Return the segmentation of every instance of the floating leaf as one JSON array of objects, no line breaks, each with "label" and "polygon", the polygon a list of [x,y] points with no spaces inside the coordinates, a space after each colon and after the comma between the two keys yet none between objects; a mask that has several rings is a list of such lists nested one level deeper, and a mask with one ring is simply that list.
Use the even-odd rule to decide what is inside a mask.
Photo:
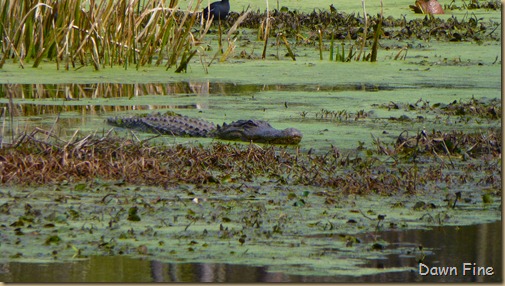
[{"label": "floating leaf", "polygon": [[87,185],[84,183],[78,183],[80,184],[76,184],[74,187],[74,190],[77,191],[84,191],[86,189]]},{"label": "floating leaf", "polygon": [[23,220],[19,219],[18,220],[11,224],[9,225],[12,227],[20,227],[24,226],[24,224]]},{"label": "floating leaf", "polygon": [[20,252],[18,252],[15,254],[8,257],[14,259],[23,257],[23,254]]},{"label": "floating leaf", "polygon": [[414,210],[422,210],[426,208],[426,203],[422,201],[420,201],[416,203],[413,207]]},{"label": "floating leaf", "polygon": [[483,193],[482,198],[484,204],[489,204],[493,203],[493,199],[491,195],[489,194],[484,194]]},{"label": "floating leaf", "polygon": [[297,195],[294,193],[292,192],[288,194],[287,198],[289,199],[293,199],[297,198]]},{"label": "floating leaf", "polygon": [[131,207],[128,212],[128,216],[127,220],[132,221],[140,221],[141,219],[139,215],[137,214],[138,210],[138,207],[134,206],[136,207]]},{"label": "floating leaf", "polygon": [[55,235],[48,237],[45,242],[45,245],[49,245],[53,243],[58,244],[61,242],[61,238],[59,236]]},{"label": "floating leaf", "polygon": [[80,214],[76,211],[73,209],[68,209],[67,212],[72,219],[74,219],[74,220],[79,218],[80,216]]}]

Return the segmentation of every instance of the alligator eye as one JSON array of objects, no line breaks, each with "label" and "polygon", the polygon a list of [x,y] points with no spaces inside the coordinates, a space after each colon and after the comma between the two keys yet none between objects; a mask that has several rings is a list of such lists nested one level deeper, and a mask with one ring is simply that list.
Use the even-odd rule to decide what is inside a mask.
[{"label": "alligator eye", "polygon": [[259,125],[255,122],[256,121],[251,120],[248,120],[244,125],[255,127]]}]

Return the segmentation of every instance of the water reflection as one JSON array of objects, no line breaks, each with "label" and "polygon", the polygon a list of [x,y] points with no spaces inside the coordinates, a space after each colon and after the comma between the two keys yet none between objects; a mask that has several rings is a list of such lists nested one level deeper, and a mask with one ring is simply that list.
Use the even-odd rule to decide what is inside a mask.
[{"label": "water reflection", "polygon": [[[206,95],[210,94],[211,88],[211,84],[208,82],[180,82],[161,84],[163,83],[133,84],[107,83],[81,84],[6,84],[0,85],[0,98],[27,99],[61,99],[70,100],[109,98],[129,98],[147,95]],[[219,83],[212,85],[214,89],[224,90],[224,88],[219,88]]]},{"label": "water reflection", "polygon": [[[454,92],[460,100],[472,98],[477,93],[498,99],[497,89],[482,94],[482,88],[454,86],[448,92],[441,83],[428,93],[423,85],[410,86],[339,83],[325,86],[315,84],[301,85],[273,85],[239,84],[204,81],[185,81],[169,83],[123,84],[115,83],[75,84],[9,84],[0,85],[0,118],[3,130],[0,135],[3,143],[12,143],[19,135],[37,128],[59,131],[54,134],[64,140],[78,131],[84,134],[111,129],[105,120],[108,116],[122,116],[171,110],[187,116],[201,118],[218,124],[243,119],[267,120],[273,127],[282,129],[293,127],[305,134],[301,146],[324,152],[332,145],[345,150],[355,149],[356,142],[372,143],[370,134],[395,141],[395,133],[405,129],[418,130],[422,128],[437,130],[466,130],[474,125],[457,123],[460,119],[451,116],[441,120],[437,112],[430,112],[417,116],[421,110],[385,109],[380,106],[390,101],[403,103],[425,98],[427,93],[433,94],[432,102],[445,104],[454,100]],[[499,121],[479,122],[479,128],[495,127]],[[344,114],[330,119],[322,118],[321,114]],[[412,115],[415,121],[392,120]],[[357,119],[357,113],[368,114],[366,118]],[[179,137],[177,142],[187,142]]]},{"label": "water reflection", "polygon": [[[188,109],[199,108],[198,103],[169,105],[157,102],[153,105],[131,101],[133,99],[137,99],[149,96],[187,97],[208,95],[211,91],[211,84],[207,82],[194,83],[190,82],[179,82],[167,84],[122,84],[108,83],[86,84],[24,84],[0,85],[0,107],[5,105],[12,116],[34,116],[46,114],[58,114],[62,112],[77,112],[81,114],[95,115],[102,113],[132,110],[167,109],[184,108]],[[113,99],[126,99],[130,101],[118,101]],[[218,86],[212,89],[224,90]]]},{"label": "water reflection", "polygon": [[[393,246],[401,246],[408,242],[413,243],[412,248],[422,245],[424,248],[431,249],[434,255],[427,255],[423,261],[423,263],[431,267],[441,267],[456,266],[458,270],[462,270],[462,263],[475,263],[480,266],[490,266],[494,268],[495,275],[491,276],[462,276],[461,272],[457,277],[449,276],[422,276],[417,274],[417,267],[415,273],[407,273],[387,274],[382,279],[394,279],[394,281],[437,282],[495,282],[502,281],[502,259],[503,251],[502,226],[501,221],[489,224],[484,224],[476,226],[454,227],[440,227],[433,230],[424,230],[400,232],[385,232],[380,236],[386,241],[393,243]],[[412,265],[417,266],[416,256],[403,254],[398,256],[391,256],[384,260],[376,260],[369,263],[366,267],[388,268]]]},{"label": "water reflection", "polygon": [[[15,116],[30,116],[46,114],[57,114],[61,112],[77,112],[90,115],[108,112],[136,110],[196,108],[200,110],[202,104],[200,98],[210,95],[227,96],[239,96],[250,95],[262,91],[343,91],[356,90],[369,91],[390,90],[394,87],[365,84],[350,84],[331,86],[307,85],[261,85],[245,84],[241,85],[230,83],[204,81],[200,82],[184,81],[182,82],[134,84],[106,83],[82,84],[4,84],[0,85],[0,107],[7,106],[9,113]],[[173,98],[190,97],[196,98],[192,103],[168,105],[167,100],[159,97]],[[159,98],[155,100],[149,100],[154,104],[147,104],[139,102],[133,102],[117,101],[117,99],[142,99],[144,103],[146,97]]]},{"label": "water reflection", "polygon": [[0,98],[13,99],[58,99],[71,100],[109,98],[130,98],[148,95],[187,96],[222,95],[245,95],[262,91],[348,91],[357,90],[368,91],[391,90],[401,88],[419,88],[417,87],[406,87],[366,84],[343,84],[331,86],[311,85],[273,85],[239,84],[220,82],[200,81],[196,82],[188,81],[181,81],[183,82],[130,84],[110,83],[78,84],[0,84]]},{"label": "water reflection", "polygon": [[[56,129],[56,134],[62,137],[71,136],[76,129],[95,131],[97,126],[105,126],[102,118],[113,113],[136,111],[148,111],[184,109],[207,110],[211,109],[223,111],[227,105],[231,113],[237,110],[236,104],[247,110],[258,111],[258,105],[254,98],[254,94],[264,91],[344,91],[354,90],[369,91],[390,90],[394,87],[368,84],[344,84],[332,86],[308,85],[270,85],[240,84],[204,81],[183,81],[181,82],[133,84],[107,83],[77,84],[0,84],[0,118],[4,123],[4,141],[14,142],[12,138],[26,130],[36,127],[47,129]],[[237,97],[250,96],[248,102],[234,101]],[[266,101],[263,108],[263,113],[270,103]],[[221,99],[230,98],[225,104]],[[283,103],[279,108],[285,108]],[[290,116],[297,113],[290,112]],[[293,102],[291,106],[298,104]]]},{"label": "water reflection", "polygon": [[293,275],[271,271],[268,266],[258,267],[239,265],[204,263],[164,263],[154,260],[129,258],[124,256],[106,257],[92,257],[87,260],[68,263],[23,263],[13,262],[0,264],[0,281],[11,282],[236,282],[395,282],[502,282],[502,226],[500,221],[494,223],[460,227],[441,227],[431,230],[391,231],[381,233],[382,239],[401,249],[422,245],[432,251],[432,255],[427,255],[423,263],[432,266],[459,266],[465,262],[476,263],[481,266],[492,266],[495,272],[493,276],[433,276],[418,275],[416,257],[407,253],[389,256],[385,259],[371,261],[363,267],[380,269],[401,266],[413,267],[411,271],[384,273],[359,277],[341,276],[311,276]]}]

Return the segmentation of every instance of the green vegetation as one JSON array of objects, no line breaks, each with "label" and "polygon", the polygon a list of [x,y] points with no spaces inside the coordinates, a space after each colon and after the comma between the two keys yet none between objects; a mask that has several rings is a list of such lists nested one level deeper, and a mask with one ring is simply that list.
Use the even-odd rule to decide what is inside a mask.
[{"label": "green vegetation", "polygon": [[[122,1],[76,1],[43,2],[0,0],[0,112],[2,122],[0,154],[0,213],[4,218],[0,247],[6,261],[70,261],[105,255],[139,256],[161,261],[268,265],[271,271],[313,275],[362,275],[386,271],[409,271],[410,267],[378,269],[363,268],[363,262],[408,253],[413,260],[434,254],[429,248],[395,246],[380,238],[384,230],[429,228],[434,226],[476,224],[501,219],[502,109],[501,105],[500,2],[454,1],[444,7],[449,13],[434,17],[411,14],[407,7],[414,1],[400,0],[391,3],[367,2],[366,14],[359,2],[348,1],[329,11],[305,0],[297,10],[294,0],[279,1],[276,8],[263,11],[262,2],[248,8],[245,0],[233,1],[231,16],[219,25],[201,22],[198,11],[208,3],[146,0]],[[210,138],[192,139],[109,129],[103,119],[117,116],[169,111],[218,123],[250,118],[265,120],[277,128],[295,127],[305,135],[297,148],[217,141]]]},{"label": "green vegetation", "polygon": [[132,66],[138,68],[147,64],[174,66],[178,66],[177,71],[185,70],[188,62],[192,57],[205,36],[208,28],[195,33],[191,30],[199,18],[195,12],[200,9],[200,1],[194,2],[194,7],[190,5],[186,11],[179,11],[175,0],[167,8],[164,1],[157,0],[143,1],[100,1],[89,3],[81,0],[51,1],[42,2],[5,0],[0,3],[0,34],[3,41],[0,65],[1,69],[8,58],[12,58],[22,66],[33,60],[32,67],[38,67],[44,57],[55,61],[58,69],[63,65],[65,70],[91,64],[96,71],[105,66],[121,65],[125,68]]},{"label": "green vegetation", "polygon": [[[185,71],[196,54],[205,71],[217,57],[221,63],[230,57],[237,46],[236,41],[242,37],[238,25],[255,30],[263,43],[261,58],[265,59],[270,45],[268,39],[274,35],[277,39],[275,46],[284,45],[290,58],[296,61],[296,52],[292,45],[311,45],[317,42],[320,61],[328,51],[330,61],[378,61],[378,51],[382,46],[379,39],[443,39],[453,41],[471,40],[479,43],[488,38],[497,39],[498,22],[485,22],[474,15],[463,20],[429,17],[407,21],[403,18],[384,17],[382,1],[379,13],[375,16],[368,14],[362,1],[363,16],[338,12],[334,7],[331,12],[322,11],[310,13],[301,13],[297,10],[291,11],[285,7],[281,11],[251,12],[247,10],[242,13],[232,12],[228,20],[218,26],[218,52],[207,61],[207,55],[212,45],[207,36],[211,25],[210,21],[203,21],[199,12],[202,6],[201,0],[191,2],[181,10],[177,1],[171,1],[168,7],[162,0],[136,1],[99,1],[91,3],[79,0],[49,1],[35,2],[26,0],[18,2],[5,0],[0,2],[0,36],[2,40],[0,63],[0,69],[11,59],[22,67],[31,62],[33,67],[39,67],[44,59],[56,62],[57,69],[77,69],[91,64],[96,71],[107,66],[121,66],[126,69],[133,65],[136,69],[146,66],[164,66],[168,69],[174,66],[176,72]],[[499,5],[491,2],[487,5],[465,6],[466,9],[498,9]],[[395,60],[399,57],[409,47],[399,46]],[[223,49],[222,36],[226,30],[227,48]],[[255,58],[250,55],[242,53],[242,57]],[[458,8],[451,3],[452,10]]]},{"label": "green vegetation", "polygon": [[[400,137],[396,142],[385,143],[377,140],[373,149],[361,145],[348,155],[335,148],[324,154],[314,154],[270,146],[214,143],[207,147],[187,145],[168,146],[115,137],[112,133],[71,138],[68,142],[39,131],[21,136],[12,146],[0,149],[1,170],[0,177],[4,186],[0,199],[0,210],[6,221],[2,238],[3,259],[29,262],[40,261],[69,261],[99,255],[122,255],[146,257],[169,262],[202,262],[256,265],[269,265],[271,271],[311,275],[363,275],[387,271],[409,271],[411,267],[395,267],[380,269],[361,267],[367,260],[407,253],[413,257],[433,254],[427,247],[421,252],[410,246],[388,247],[389,242],[380,238],[381,231],[476,223],[499,219],[501,133],[497,130],[489,130],[485,133],[418,134]],[[451,188],[457,184],[457,193]]]},{"label": "green vegetation", "polygon": [[[345,194],[365,194],[375,193],[391,195],[403,192],[416,193],[431,180],[440,180],[438,171],[433,173],[432,167],[418,170],[418,165],[411,166],[403,164],[417,162],[422,154],[431,154],[435,160],[441,162],[440,168],[444,169],[449,162],[452,169],[456,168],[453,158],[461,159],[462,163],[473,158],[484,156],[498,157],[500,153],[501,134],[496,130],[491,130],[486,134],[465,134],[461,132],[446,133],[436,132],[429,134],[424,131],[412,136],[402,133],[393,144],[387,144],[375,139],[376,150],[365,151],[366,157],[346,155],[336,148],[323,155],[291,154],[285,150],[274,148],[255,148],[253,144],[246,148],[217,143],[208,148],[185,147],[181,145],[168,148],[164,147],[144,146],[145,142],[135,143],[130,140],[123,141],[106,136],[98,139],[90,135],[83,138],[76,138],[69,142],[51,143],[34,138],[39,131],[24,135],[13,144],[14,148],[2,148],[0,155],[6,161],[3,165],[0,176],[3,184],[23,184],[36,185],[60,182],[64,178],[77,182],[92,178],[99,178],[107,180],[123,180],[129,184],[164,185],[180,182],[196,184],[203,184],[236,181],[253,181],[260,177],[267,177],[289,185],[309,185],[334,188]],[[376,152],[389,157],[395,161],[394,172],[376,173],[383,164],[383,159],[371,155]],[[495,175],[480,179],[495,183],[498,179]],[[350,173],[344,170],[350,167],[354,170]],[[357,148],[362,152],[366,149],[361,146]],[[462,178],[467,181],[468,175],[464,174]],[[188,161],[188,157],[194,158]]]}]

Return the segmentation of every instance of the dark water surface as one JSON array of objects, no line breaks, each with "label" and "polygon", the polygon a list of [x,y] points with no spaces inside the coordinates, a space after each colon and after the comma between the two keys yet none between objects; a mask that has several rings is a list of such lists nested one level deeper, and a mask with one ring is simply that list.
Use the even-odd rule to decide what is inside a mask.
[{"label": "dark water surface", "polygon": [[[178,263],[166,263],[144,259],[136,259],[123,256],[103,257],[92,257],[88,260],[60,263],[22,263],[16,262],[0,263],[0,281],[9,282],[426,282],[503,282],[502,262],[502,222],[498,221],[493,223],[459,227],[440,227],[430,230],[388,231],[380,234],[380,238],[390,243],[390,247],[399,247],[411,246],[413,254],[422,245],[426,255],[422,263],[431,267],[456,267],[459,275],[429,275],[423,276],[419,274],[417,261],[420,257],[407,252],[391,256],[384,259],[371,261],[363,267],[384,268],[407,266],[412,267],[410,271],[396,272],[385,272],[381,274],[355,277],[349,276],[305,276],[271,272],[268,266],[258,267],[226,264]],[[493,275],[485,276],[473,276],[470,270],[463,276],[462,263],[474,263],[480,267],[493,267]]]}]

